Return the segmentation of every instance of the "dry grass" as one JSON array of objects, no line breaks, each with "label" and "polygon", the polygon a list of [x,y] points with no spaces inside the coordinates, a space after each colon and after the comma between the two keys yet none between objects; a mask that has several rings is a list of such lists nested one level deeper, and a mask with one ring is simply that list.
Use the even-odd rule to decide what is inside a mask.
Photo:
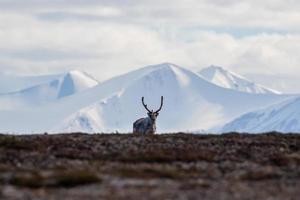
[{"label": "dry grass", "polygon": [[[79,133],[72,134],[12,136],[0,135],[0,199],[93,199],[221,199],[292,199],[296,196],[300,196],[300,135],[292,134],[269,133],[258,135],[241,134],[233,133],[222,135],[195,135],[182,133],[148,136],[140,136],[128,134],[95,134],[91,135]],[[16,189],[11,193],[11,187]]]}]

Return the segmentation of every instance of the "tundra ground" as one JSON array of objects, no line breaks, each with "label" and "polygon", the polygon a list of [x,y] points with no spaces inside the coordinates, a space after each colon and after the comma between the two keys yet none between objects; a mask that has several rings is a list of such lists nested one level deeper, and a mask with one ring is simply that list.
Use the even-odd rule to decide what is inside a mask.
[{"label": "tundra ground", "polygon": [[140,136],[129,134],[89,134],[73,133],[75,134],[39,135],[28,135],[18,136],[0,135],[0,199],[14,200],[33,199],[61,199],[68,200],[97,199],[156,199],[231,199],[280,199],[295,200],[300,197],[300,134],[289,134],[271,133],[258,135],[240,134],[235,133],[218,135],[167,134],[148,136]]}]

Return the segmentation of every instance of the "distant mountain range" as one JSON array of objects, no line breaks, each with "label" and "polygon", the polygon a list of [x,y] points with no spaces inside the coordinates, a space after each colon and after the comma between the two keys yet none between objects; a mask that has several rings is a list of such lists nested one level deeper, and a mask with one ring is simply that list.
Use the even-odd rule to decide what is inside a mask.
[{"label": "distant mountain range", "polygon": [[[278,103],[294,97],[290,95],[285,95],[254,83],[238,75],[218,67],[212,66],[197,73],[188,70],[171,63],[165,63],[156,65],[147,66],[142,68],[100,83],[86,73],[78,71],[71,71],[65,74],[37,77],[15,77],[11,79],[1,79],[0,83],[6,80],[7,87],[0,90],[5,93],[0,95],[0,132],[19,133],[66,132],[131,132],[133,121],[147,114],[141,103],[141,97],[144,96],[148,106],[154,109],[159,106],[160,96],[165,96],[165,102],[157,122],[158,132],[191,131],[198,132],[204,130],[208,130],[217,132],[221,130],[230,130],[222,127],[245,113]],[[23,85],[28,88],[22,88],[22,81]]]}]

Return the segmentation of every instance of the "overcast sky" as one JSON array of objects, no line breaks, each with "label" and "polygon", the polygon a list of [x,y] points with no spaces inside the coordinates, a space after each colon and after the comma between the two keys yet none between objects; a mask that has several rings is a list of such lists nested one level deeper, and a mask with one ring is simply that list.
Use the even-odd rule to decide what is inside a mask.
[{"label": "overcast sky", "polygon": [[300,0],[158,0],[0,0],[0,72],[11,74],[35,74],[58,73],[73,69],[83,70],[102,80],[147,65],[165,62],[171,62],[193,70],[198,70],[211,64],[223,66],[228,69],[235,71],[266,85],[285,92],[300,92],[300,38]]}]

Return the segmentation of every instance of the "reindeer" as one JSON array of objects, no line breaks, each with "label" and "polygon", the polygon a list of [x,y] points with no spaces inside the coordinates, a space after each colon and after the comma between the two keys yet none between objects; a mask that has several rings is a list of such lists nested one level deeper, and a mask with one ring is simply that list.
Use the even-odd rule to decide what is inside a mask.
[{"label": "reindeer", "polygon": [[133,123],[133,133],[136,134],[155,134],[156,130],[156,119],[159,114],[160,110],[162,109],[163,103],[163,96],[161,96],[161,103],[159,109],[154,112],[153,110],[150,111],[147,106],[144,102],[144,97],[142,97],[142,103],[145,108],[148,112],[147,114],[149,116],[145,118],[141,118],[137,120]]}]

